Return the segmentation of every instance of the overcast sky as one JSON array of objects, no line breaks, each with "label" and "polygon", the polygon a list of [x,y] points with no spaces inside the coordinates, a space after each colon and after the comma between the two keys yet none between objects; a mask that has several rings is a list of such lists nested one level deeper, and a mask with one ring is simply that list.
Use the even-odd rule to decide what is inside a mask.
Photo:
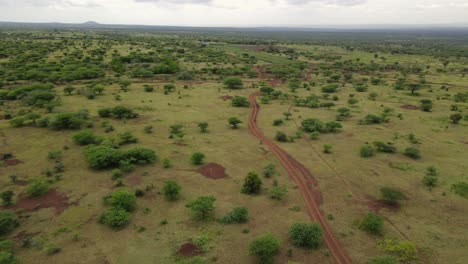
[{"label": "overcast sky", "polygon": [[117,24],[176,25],[205,26],[292,26],[366,24],[427,24],[468,23],[468,0],[0,0],[0,21],[33,22],[68,22],[79,23],[87,21],[96,21],[100,23]]}]

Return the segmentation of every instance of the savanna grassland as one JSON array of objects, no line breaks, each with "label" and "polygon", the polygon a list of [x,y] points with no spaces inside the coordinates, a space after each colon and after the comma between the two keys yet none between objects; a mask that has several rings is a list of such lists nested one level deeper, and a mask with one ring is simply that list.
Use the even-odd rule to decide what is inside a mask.
[{"label": "savanna grassland", "polygon": [[292,36],[288,41],[269,34],[237,36],[200,32],[136,32],[93,30],[2,30],[0,34],[0,195],[2,202],[0,217],[0,263],[319,263],[465,263],[468,256],[468,168],[468,45],[464,39],[416,39],[398,35],[391,39],[363,36],[360,42],[335,37],[322,39]]}]

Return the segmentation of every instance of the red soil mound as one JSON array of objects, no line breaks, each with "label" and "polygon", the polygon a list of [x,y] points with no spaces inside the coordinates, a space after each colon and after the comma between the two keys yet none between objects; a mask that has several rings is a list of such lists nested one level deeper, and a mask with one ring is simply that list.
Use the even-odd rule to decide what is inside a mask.
[{"label": "red soil mound", "polygon": [[225,172],[225,168],[222,166],[218,164],[214,163],[210,163],[202,167],[195,171],[211,179],[220,179],[228,177],[228,176]]},{"label": "red soil mound", "polygon": [[19,164],[23,162],[22,161],[17,159],[8,159],[3,161],[6,166],[14,166]]},{"label": "red soil mound", "polygon": [[378,200],[371,197],[366,197],[365,203],[369,209],[370,210],[377,213],[382,209],[385,208],[389,210],[395,211],[399,209],[401,205],[397,204],[390,204],[382,200]]},{"label": "red soil mound", "polygon": [[186,257],[191,257],[199,254],[199,252],[198,248],[195,244],[191,243],[186,243],[182,245],[181,245],[179,249],[178,250],[178,254],[179,254]]},{"label": "red soil mound", "polygon": [[418,106],[410,105],[402,105],[401,108],[403,109],[414,110],[418,110],[419,108]]},{"label": "red soil mound", "polygon": [[20,195],[17,203],[9,208],[14,209],[21,209],[29,212],[38,210],[44,208],[55,208],[56,215],[58,215],[64,211],[70,204],[68,201],[68,197],[65,194],[57,192],[57,189],[52,189],[42,196],[38,197],[28,197],[23,194]]}]

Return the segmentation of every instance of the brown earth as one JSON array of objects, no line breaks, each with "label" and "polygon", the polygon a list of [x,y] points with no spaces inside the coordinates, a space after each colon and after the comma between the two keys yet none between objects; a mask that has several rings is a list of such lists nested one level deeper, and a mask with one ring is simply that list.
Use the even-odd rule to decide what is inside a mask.
[{"label": "brown earth", "polygon": [[225,101],[232,99],[234,97],[227,95],[223,96],[220,97],[220,98]]},{"label": "brown earth", "polygon": [[44,208],[55,208],[55,214],[58,215],[62,213],[70,205],[68,197],[64,194],[59,192],[55,189],[51,189],[45,194],[39,197],[29,197],[24,194],[20,194],[17,203],[12,206],[7,208],[16,210],[20,209],[29,212],[35,211]]},{"label": "brown earth", "polygon": [[181,255],[187,257],[191,257],[199,254],[199,250],[197,246],[195,244],[191,243],[186,243],[182,245],[181,245],[178,250],[177,252]]},{"label": "brown earth", "polygon": [[22,161],[17,159],[7,159],[9,160],[5,160],[3,161],[6,166],[15,166],[21,163],[22,163]]},{"label": "brown earth", "polygon": [[419,110],[419,107],[418,106],[410,105],[402,105],[401,107],[402,109],[415,110]]},{"label": "brown earth", "polygon": [[220,179],[228,177],[228,176],[225,172],[225,168],[222,166],[218,164],[214,163],[210,163],[206,165],[205,165],[197,170],[195,171],[197,172],[208,178],[213,179]]}]

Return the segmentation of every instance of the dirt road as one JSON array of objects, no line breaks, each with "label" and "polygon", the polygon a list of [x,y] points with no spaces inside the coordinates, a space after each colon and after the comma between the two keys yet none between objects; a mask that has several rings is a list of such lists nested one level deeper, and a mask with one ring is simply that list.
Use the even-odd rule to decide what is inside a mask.
[{"label": "dirt road", "polygon": [[248,127],[250,132],[267,146],[272,153],[276,156],[288,173],[291,178],[295,181],[304,199],[307,210],[311,218],[322,226],[323,232],[323,239],[336,263],[341,264],[348,263],[352,263],[351,259],[347,254],[337,239],[336,239],[326,221],[319,207],[319,205],[321,198],[320,192],[315,181],[308,170],[301,164],[276,145],[270,140],[264,136],[260,129],[257,127],[256,120],[259,110],[259,106],[256,101],[256,97],[259,95],[259,91],[250,95],[249,99],[251,106],[251,112],[249,116]]}]

